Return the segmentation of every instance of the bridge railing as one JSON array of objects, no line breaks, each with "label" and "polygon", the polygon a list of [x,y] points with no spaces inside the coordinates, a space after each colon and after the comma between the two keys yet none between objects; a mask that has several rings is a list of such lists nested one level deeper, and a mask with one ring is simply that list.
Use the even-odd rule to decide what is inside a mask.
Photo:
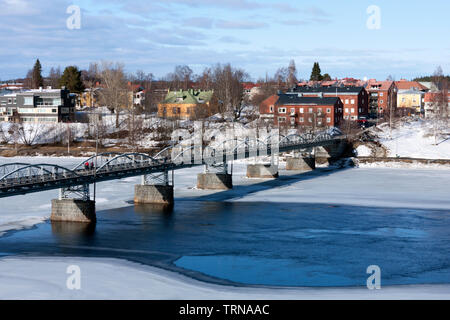
[{"label": "bridge railing", "polygon": [[[90,157],[71,169],[51,164],[37,164],[15,163],[0,165],[0,188],[5,188],[23,185],[30,185],[45,182],[56,182],[71,179],[76,181],[98,175],[145,168],[168,169],[176,169],[177,165],[185,164],[189,161],[195,160],[192,152],[196,152],[194,147],[183,147],[176,145],[165,148],[154,156],[141,153],[128,153],[122,154],[113,152],[103,153]],[[241,157],[248,155],[254,155],[253,150],[266,150],[265,154],[271,154],[273,149],[279,151],[289,148],[305,148],[310,145],[324,142],[333,143],[344,138],[324,133],[317,135],[307,134],[303,135],[295,134],[280,137],[275,149],[270,136],[264,140],[260,139],[234,140],[231,152],[233,159],[237,159],[242,152]],[[202,149],[202,163],[226,161],[227,152],[224,147],[231,141],[224,141],[215,146]],[[170,151],[173,157],[169,158],[166,154]],[[207,148],[212,148],[206,152]],[[185,158],[183,156],[191,154]],[[86,162],[90,165],[85,166]],[[256,153],[260,155],[265,153]]]}]

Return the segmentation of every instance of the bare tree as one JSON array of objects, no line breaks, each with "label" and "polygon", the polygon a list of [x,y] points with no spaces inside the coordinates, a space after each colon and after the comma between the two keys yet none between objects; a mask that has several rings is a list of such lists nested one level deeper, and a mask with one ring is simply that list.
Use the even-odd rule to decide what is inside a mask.
[{"label": "bare tree", "polygon": [[177,65],[175,68],[173,73],[169,73],[166,77],[166,81],[167,80],[169,84],[169,88],[172,90],[187,90],[190,86],[191,80],[192,82],[193,72],[192,70],[189,66],[185,65]]},{"label": "bare tree", "polygon": [[124,65],[120,63],[102,62],[100,69],[100,76],[103,87],[99,94],[101,103],[116,113],[116,128],[119,128],[120,124],[119,119],[121,109],[126,108],[129,104],[129,95],[124,70]]},{"label": "bare tree", "polygon": [[60,82],[61,75],[62,75],[60,66],[56,67],[58,68],[51,68],[48,75],[49,85],[53,88],[59,88],[60,86],[59,82]]},{"label": "bare tree", "polygon": [[289,88],[292,88],[297,82],[297,72],[295,62],[294,60],[291,60],[288,67],[288,73],[286,81]]},{"label": "bare tree", "polygon": [[277,70],[274,76],[277,87],[278,90],[282,90],[286,89],[286,85],[287,79],[289,75],[289,71],[287,68],[283,67]]},{"label": "bare tree", "polygon": [[21,123],[16,125],[12,128],[14,131],[13,136],[15,137],[16,141],[25,145],[30,146],[36,143],[36,142],[39,138],[42,131],[42,124],[38,123],[30,123],[26,125],[25,125]]},{"label": "bare tree", "polygon": [[433,132],[435,144],[437,144],[438,135],[442,134],[442,131],[448,129],[449,123],[448,91],[448,82],[444,75],[441,67],[439,66],[434,73],[432,79],[433,83],[437,89],[437,92],[434,92],[432,101],[433,109]]},{"label": "bare tree", "polygon": [[197,77],[196,80],[197,85],[199,89],[205,90],[209,90],[212,88],[214,80],[214,76],[212,68],[205,68],[202,73],[202,74]]},{"label": "bare tree", "polygon": [[218,99],[219,107],[219,111],[223,114],[231,114],[235,120],[239,119],[244,108],[243,98],[244,94],[243,89],[243,82],[248,79],[248,75],[243,69],[234,68],[229,64],[223,65],[217,64],[214,68],[214,96]]}]

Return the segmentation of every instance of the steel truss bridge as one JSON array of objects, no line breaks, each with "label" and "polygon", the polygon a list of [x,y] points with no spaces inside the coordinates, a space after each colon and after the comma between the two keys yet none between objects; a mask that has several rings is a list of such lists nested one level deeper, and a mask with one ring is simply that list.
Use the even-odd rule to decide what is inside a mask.
[{"label": "steel truss bridge", "polygon": [[[247,138],[243,140],[234,139],[225,141],[212,146],[201,147],[176,145],[168,147],[153,156],[141,153],[102,153],[84,160],[72,169],[52,164],[39,164],[13,163],[0,165],[0,198],[55,189],[60,189],[59,198],[78,198],[89,201],[89,185],[95,183],[135,176],[143,176],[142,184],[169,185],[169,171],[185,168],[201,165],[205,165],[207,171],[228,172],[228,161],[265,156],[271,156],[271,162],[274,163],[274,157],[280,153],[336,144],[346,138],[323,133],[318,135],[310,134],[300,135],[296,134],[285,136],[280,135],[270,136],[263,140],[255,138]],[[85,168],[86,162],[95,164],[93,168]]]}]

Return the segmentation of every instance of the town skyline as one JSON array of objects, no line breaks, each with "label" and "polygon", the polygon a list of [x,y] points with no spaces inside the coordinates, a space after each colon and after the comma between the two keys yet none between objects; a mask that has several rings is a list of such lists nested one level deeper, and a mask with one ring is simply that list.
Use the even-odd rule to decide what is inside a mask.
[{"label": "town skyline", "polygon": [[[73,65],[85,70],[90,62],[103,60],[123,62],[128,73],[140,70],[153,73],[157,79],[172,71],[175,65],[189,65],[196,74],[216,63],[229,63],[247,71],[253,81],[274,73],[279,67],[286,66],[292,58],[296,61],[299,79],[308,79],[314,62],[318,60],[324,73],[330,74],[333,79],[346,77],[386,79],[390,75],[398,80],[402,78],[410,79],[431,74],[440,65],[446,74],[450,68],[449,49],[445,41],[445,31],[449,29],[449,22],[444,17],[450,4],[439,0],[430,1],[426,5],[401,1],[392,4],[387,1],[351,1],[351,5],[341,8],[340,4],[327,0],[317,4],[270,1],[191,1],[187,0],[114,2],[82,0],[78,1],[52,0],[37,4],[27,0],[0,0],[2,8],[0,26],[7,32],[0,37],[9,45],[0,52],[0,80],[6,80],[24,77],[37,57],[42,62],[44,75],[48,74],[51,67]],[[80,10],[80,28],[68,29],[66,20],[72,15],[66,11],[72,5],[78,6]],[[370,29],[367,23],[374,13],[368,9],[375,4],[380,10],[380,28]]]}]

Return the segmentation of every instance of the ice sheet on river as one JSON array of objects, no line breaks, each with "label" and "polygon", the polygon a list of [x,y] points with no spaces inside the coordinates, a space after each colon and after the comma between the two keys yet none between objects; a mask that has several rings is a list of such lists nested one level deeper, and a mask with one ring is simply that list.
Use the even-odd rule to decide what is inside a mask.
[{"label": "ice sheet on river", "polygon": [[[117,259],[79,258],[56,258],[52,257],[32,258],[15,257],[0,259],[0,299],[177,299],[194,299],[207,300],[211,299],[236,300],[246,299],[253,300],[276,299],[450,299],[450,285],[418,285],[382,287],[378,290],[370,290],[365,287],[327,288],[278,288],[234,287],[205,283],[188,278],[179,274],[156,268]],[[70,275],[65,272],[70,265],[77,265],[80,269],[80,290],[69,290],[66,283]]]}]

